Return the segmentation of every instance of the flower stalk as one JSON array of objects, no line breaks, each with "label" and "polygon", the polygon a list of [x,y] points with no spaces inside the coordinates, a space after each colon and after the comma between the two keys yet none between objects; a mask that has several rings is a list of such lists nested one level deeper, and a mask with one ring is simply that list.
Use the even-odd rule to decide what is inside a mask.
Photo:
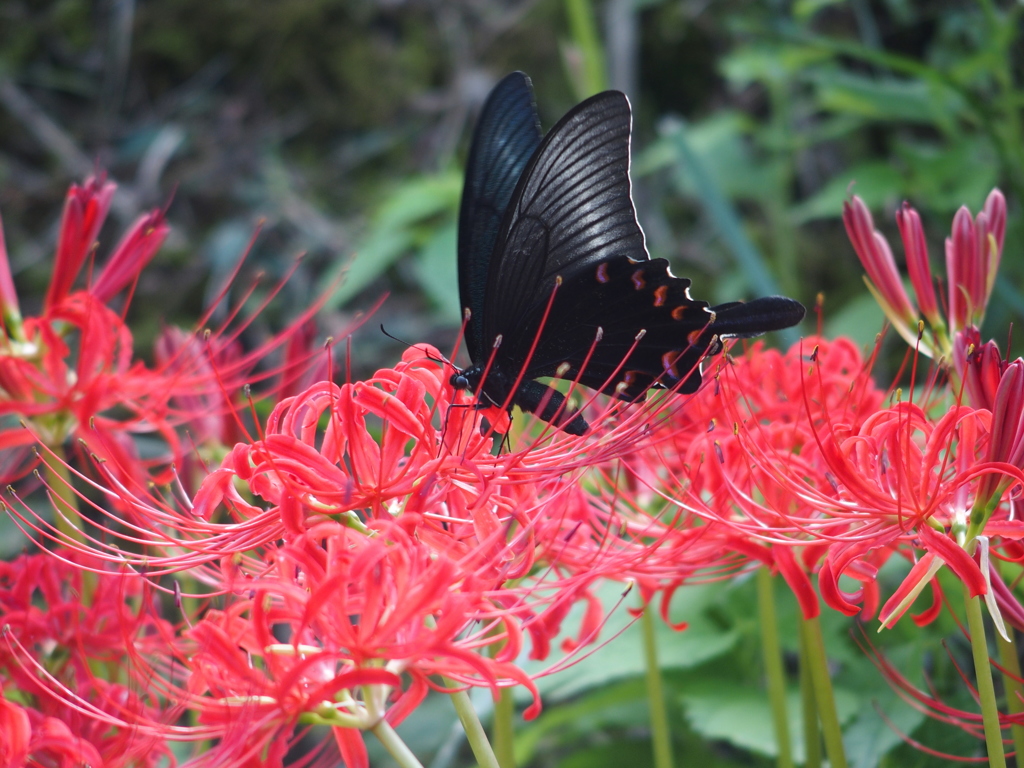
[{"label": "flower stalk", "polygon": [[[1003,670],[1002,678],[1007,704],[1007,709],[1011,715],[1017,716],[1018,722],[1024,710],[1024,685],[1021,681],[1021,668],[1016,645],[1016,634],[1013,629],[1008,627],[1009,635],[1009,641],[997,633],[996,641],[999,652],[1000,664]],[[1024,726],[1015,721],[1010,728],[1014,746],[1016,768],[1024,768]]]},{"label": "flower stalk", "polygon": [[807,646],[807,660],[810,666],[810,674],[825,744],[825,749],[831,768],[846,768],[847,764],[839,719],[835,704],[835,700],[820,623],[820,617],[802,619],[802,630],[805,635]]},{"label": "flower stalk", "polygon": [[646,605],[641,615],[640,622],[643,639],[646,685],[653,754],[655,768],[672,768],[673,764],[672,743],[662,684],[661,671],[658,661],[653,612],[650,605]]},{"label": "flower stalk", "polygon": [[971,597],[969,592],[965,589],[965,605],[977,683],[978,695],[981,709],[990,768],[1005,768],[1006,764],[999,713],[996,698],[984,625],[981,597]]},{"label": "flower stalk", "polygon": [[988,749],[988,765],[992,768],[1006,768],[1007,762],[1006,754],[1002,746],[1002,729],[999,723],[999,711],[995,699],[995,687],[992,682],[992,669],[988,655],[988,643],[985,638],[985,620],[982,614],[980,597],[973,597],[965,590],[968,630],[971,634],[971,650],[974,656],[974,672],[978,679],[978,698],[981,703],[981,717],[985,727],[985,744]]},{"label": "flower stalk", "polygon": [[[480,768],[502,768],[488,739],[474,707],[466,690],[457,690],[449,694],[456,711],[465,731],[468,742]],[[455,687],[457,683],[446,678],[444,683],[448,686]]]},{"label": "flower stalk", "polygon": [[756,578],[761,642],[767,686],[778,752],[777,761],[778,768],[793,768],[794,764],[790,739],[790,733],[786,701],[785,678],[778,636],[777,616],[771,572],[767,567],[760,567],[757,572]]},{"label": "flower stalk", "polygon": [[46,482],[53,496],[57,530],[66,540],[81,543],[85,543],[85,535],[81,529],[81,518],[78,506],[78,498],[73,490],[69,468],[65,460],[63,447],[58,444],[49,447],[52,454],[51,460],[43,462],[43,471]]},{"label": "flower stalk", "polygon": [[385,719],[382,718],[370,729],[401,768],[423,768],[422,764],[397,733]]},{"label": "flower stalk", "polygon": [[492,732],[493,748],[501,768],[515,768],[514,739],[514,715],[515,711],[513,694],[511,690],[503,687],[495,704],[493,713]]},{"label": "flower stalk", "polygon": [[799,638],[800,684],[805,759],[803,764],[805,768],[821,768],[822,759],[821,740],[817,705],[809,658],[808,644],[804,628],[801,623]]}]

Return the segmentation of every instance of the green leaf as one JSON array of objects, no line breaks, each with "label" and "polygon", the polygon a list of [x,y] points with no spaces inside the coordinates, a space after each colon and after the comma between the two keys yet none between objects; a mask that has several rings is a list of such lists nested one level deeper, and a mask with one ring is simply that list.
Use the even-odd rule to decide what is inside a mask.
[{"label": "green leaf", "polygon": [[[843,733],[850,768],[875,768],[886,754],[904,743],[902,734],[911,735],[925,720],[924,714],[906,703],[897,695],[884,677],[864,655],[847,665],[840,677],[844,686],[855,689],[860,699],[860,708]],[[919,635],[914,642],[885,650],[886,658],[913,682],[918,685],[922,683],[926,642]]]},{"label": "green leaf", "polygon": [[355,255],[326,276],[325,280],[328,285],[335,282],[343,275],[344,279],[327,303],[330,308],[341,306],[382,274],[400,257],[416,245],[424,236],[416,228],[429,219],[444,213],[454,214],[458,203],[462,182],[461,172],[453,172],[418,178],[405,183],[378,209],[365,239],[356,249]]},{"label": "green leaf", "polygon": [[829,338],[848,337],[864,347],[868,347],[874,343],[875,337],[882,329],[885,322],[884,314],[872,296],[866,290],[836,312],[830,312],[826,303],[825,319],[825,335]]},{"label": "green leaf", "polygon": [[609,726],[644,728],[647,724],[646,693],[643,680],[633,679],[592,693],[575,701],[551,705],[545,698],[545,708],[540,716],[517,732],[515,747],[517,765],[523,765],[531,761],[543,740],[553,739],[562,745]]},{"label": "green leaf", "polygon": [[796,72],[805,70],[815,65],[833,58],[831,53],[818,48],[800,45],[781,44],[779,45],[740,46],[723,58],[720,68],[723,75],[735,89],[740,90],[756,82],[768,83],[781,82]]},{"label": "green leaf", "polygon": [[634,764],[649,765],[653,763],[653,756],[651,752],[651,744],[649,740],[634,739],[623,739],[575,750],[558,764],[560,768],[621,768],[621,766]]},{"label": "green leaf", "polygon": [[[601,633],[601,638],[607,638],[606,645],[596,649],[584,648],[582,658],[562,673],[542,677],[536,682],[546,702],[559,701],[624,679],[644,675],[645,665],[641,629],[625,605],[620,605],[609,617]],[[716,584],[680,588],[672,600],[670,619],[676,623],[688,622],[687,629],[677,632],[659,619],[655,628],[659,666],[663,669],[690,669],[728,652],[739,639],[739,632],[722,628],[707,617],[706,610],[718,600],[725,586]],[[595,590],[607,610],[619,600],[623,588],[621,584],[606,582]],[[529,674],[536,674],[552,663],[548,660],[543,662],[528,662],[523,666]],[[582,614],[582,606],[576,606],[565,623],[568,631]],[[552,641],[552,646],[556,648],[567,633]]]},{"label": "green leaf", "polygon": [[456,250],[457,246],[457,226],[454,220],[448,224],[434,231],[424,246],[418,252],[415,263],[415,272],[420,286],[435,304],[442,319],[455,325],[461,321]]},{"label": "green leaf", "polygon": [[916,204],[949,214],[964,204],[976,211],[982,206],[988,193],[998,183],[998,159],[987,137],[977,136],[941,143],[903,141],[896,146],[896,154],[908,168],[911,186],[907,191],[909,196]]},{"label": "green leaf", "polygon": [[794,223],[801,224],[818,219],[837,218],[842,215],[843,203],[852,192],[861,197],[869,208],[874,210],[892,205],[907,192],[906,177],[891,162],[873,161],[860,164],[834,177],[814,195],[793,208],[791,213]]},{"label": "green leaf", "polygon": [[795,18],[801,21],[809,21],[812,16],[822,9],[844,4],[846,0],[796,0],[793,5],[793,14]]},{"label": "green leaf", "polygon": [[819,106],[835,112],[858,114],[878,121],[919,123],[937,126],[950,133],[955,132],[957,118],[964,112],[965,104],[961,96],[951,89],[935,82],[917,79],[899,79],[892,77],[874,78],[835,69],[824,69],[811,74],[811,80],[816,86]]},{"label": "green leaf", "polygon": [[[688,723],[694,730],[710,739],[724,740],[738,747],[769,756],[777,755],[777,747],[768,700],[763,688],[724,679],[694,682],[679,695],[686,709]],[[797,690],[787,692],[786,702],[794,760],[803,761],[803,745],[800,697]],[[835,693],[836,705],[841,723],[849,721],[859,709],[858,698],[847,690],[836,688]]]}]

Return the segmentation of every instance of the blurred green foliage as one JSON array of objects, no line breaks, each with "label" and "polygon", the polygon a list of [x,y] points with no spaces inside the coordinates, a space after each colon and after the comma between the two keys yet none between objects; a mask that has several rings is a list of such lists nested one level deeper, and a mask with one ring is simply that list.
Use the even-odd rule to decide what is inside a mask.
[{"label": "blurred green foliage", "polygon": [[[283,275],[303,251],[308,254],[263,323],[274,324],[330,289],[324,332],[340,327],[386,292],[392,296],[354,340],[354,376],[396,361],[400,349],[376,330],[381,321],[396,335],[450,349],[456,341],[455,227],[462,161],[476,110],[497,78],[513,68],[532,75],[545,128],[587,93],[608,86],[626,89],[635,109],[634,195],[651,251],[694,280],[694,296],[718,302],[778,289],[811,304],[823,292],[825,329],[869,342],[883,326],[839,219],[843,199],[853,190],[867,201],[895,246],[894,209],[907,198],[923,213],[933,262],[939,270],[952,213],[964,203],[976,212],[992,185],[1002,186],[1011,204],[1004,262],[985,330],[1000,338],[1024,315],[1021,203],[1024,199],[1022,3],[943,0],[815,0],[709,3],[672,0],[279,0],[272,2],[6,0],[0,4],[0,211],[24,309],[30,312],[47,285],[57,215],[67,186],[101,165],[121,186],[106,244],[143,209],[168,204],[174,235],[139,285],[131,319],[143,346],[164,321],[190,324],[240,255],[260,218],[266,223],[237,288],[241,294],[258,274]],[[673,678],[676,736],[690,765],[766,765],[774,750],[768,734],[726,727],[762,709],[750,585],[708,586],[676,606],[692,628],[661,640]],[[522,759],[539,766],[646,764],[638,648],[624,650],[619,639],[618,665],[583,663],[565,678],[552,677],[546,713],[522,732]],[[836,621],[831,645],[854,766],[943,764],[902,744],[879,710],[905,732],[955,754],[977,753],[977,742],[896,707],[894,695],[847,634],[848,623]],[[886,652],[948,694],[963,690],[952,662],[966,653],[954,642],[947,655],[934,642],[954,628],[940,625],[924,633],[899,629],[885,634]],[[426,706],[404,727],[411,744],[457,756],[449,719]],[[814,331],[813,313],[801,331]]]},{"label": "blurred green foliage", "polygon": [[[452,347],[459,317],[452,265],[462,155],[478,106],[496,77],[515,67],[532,74],[545,127],[579,99],[609,84],[627,89],[636,110],[636,199],[651,250],[694,279],[694,294],[718,302],[778,288],[809,303],[824,291],[826,326],[870,341],[881,323],[865,302],[859,270],[837,218],[851,187],[873,207],[890,233],[892,210],[904,198],[924,212],[937,265],[951,214],[962,203],[977,209],[992,185],[1003,185],[1012,206],[1006,253],[1014,254],[1022,243],[1017,206],[1024,193],[1020,112],[1019,4],[850,0],[782,3],[554,0],[431,3],[424,0],[286,0],[262,4],[176,0],[161,3],[7,0],[0,7],[0,205],[22,292],[38,295],[45,284],[56,213],[66,184],[100,165],[122,184],[117,227],[145,208],[170,202],[176,235],[139,290],[147,300],[137,323],[152,333],[159,317],[186,322],[239,254],[239,234],[267,220],[250,262],[252,271],[281,276],[298,253],[308,252],[278,311],[306,304],[317,290],[334,290],[327,330],[338,327],[386,291],[393,295],[376,317],[398,335]],[[999,329],[1024,311],[1019,285],[1024,267],[1009,257],[989,324]],[[398,352],[372,325],[357,337],[357,373],[390,361]],[[48,119],[58,138],[39,128]]]}]

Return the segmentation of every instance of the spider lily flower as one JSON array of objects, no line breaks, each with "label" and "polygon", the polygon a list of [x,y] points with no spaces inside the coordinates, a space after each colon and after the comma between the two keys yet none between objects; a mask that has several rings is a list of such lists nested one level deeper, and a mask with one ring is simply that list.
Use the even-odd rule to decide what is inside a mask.
[{"label": "spider lily flower", "polygon": [[[1005,465],[1016,470],[1024,470],[1024,360],[1019,358],[1006,366],[1000,377],[995,396],[987,456],[987,460],[994,465]],[[971,515],[969,537],[980,535],[986,523],[999,504],[1004,493],[1020,481],[1019,476],[1008,471],[994,471],[981,478]]]},{"label": "spider lily flower", "polygon": [[117,186],[102,176],[89,177],[82,186],[72,184],[65,201],[65,205],[58,236],[53,278],[46,295],[43,311],[49,311],[67,297],[87,257],[93,250],[112,201]]},{"label": "spider lily flower", "polygon": [[[921,220],[916,211],[906,201],[897,212],[896,217],[906,255],[909,275],[917,300],[916,308],[905,290],[891,250],[885,237],[875,229],[871,214],[861,199],[856,196],[844,203],[843,220],[852,244],[867,273],[866,283],[897,332],[912,346],[933,358],[950,358],[954,336],[972,326],[980,327],[990,298],[1001,257],[1006,225],[1006,200],[997,188],[989,194],[981,213],[974,219],[966,207],[961,207],[954,217],[951,236],[945,242],[946,268],[949,289],[946,321],[940,313]],[[918,328],[921,317],[927,322],[927,333],[919,340]]]},{"label": "spider lily flower", "polygon": [[[697,438],[686,440],[685,453],[677,458],[663,448],[662,453],[684,493],[676,502],[681,508],[734,530],[736,534],[773,549],[793,548],[798,571],[777,558],[771,560],[800,594],[800,572],[817,573],[821,597],[829,606],[847,614],[879,615],[887,627],[900,616],[943,566],[951,569],[973,595],[985,595],[994,616],[999,612],[989,586],[987,558],[992,542],[981,535],[988,520],[997,525],[1000,537],[1012,537],[1022,524],[1010,519],[1008,507],[999,502],[1008,487],[1024,481],[1017,457],[1016,427],[1021,411],[1011,408],[1019,371],[1001,381],[1002,414],[999,427],[990,412],[957,405],[942,413],[905,401],[881,408],[881,393],[870,380],[869,368],[850,356],[838,367],[829,358],[843,346],[820,344],[812,355],[770,353],[759,361],[760,351],[722,365],[718,389],[708,388],[684,412],[698,422],[710,417],[714,423],[707,429],[685,428]],[[874,575],[894,554],[914,564],[903,584],[889,597],[880,594]],[[970,510],[979,503],[986,511],[969,530]],[[844,575],[860,586],[854,592],[840,585]]]},{"label": "spider lily flower", "polygon": [[989,195],[981,212],[974,219],[966,207],[962,206],[954,216],[951,235],[945,243],[947,273],[950,285],[949,302],[950,328],[954,333],[970,325],[981,326],[989,299],[995,283],[1002,252],[1006,223],[1006,201],[1001,192],[996,188]]},{"label": "spider lily flower", "polygon": [[[410,348],[396,368],[380,370],[369,380],[340,385],[322,381],[299,395],[280,400],[259,435],[234,445],[218,466],[194,483],[198,489],[190,496],[187,482],[161,487],[113,473],[107,460],[93,467],[101,482],[76,472],[75,492],[93,511],[104,536],[86,544],[59,539],[67,547],[80,547],[85,554],[155,575],[208,566],[206,581],[220,584],[215,563],[306,531],[330,519],[364,532],[376,520],[407,520],[421,539],[443,553],[468,558],[463,566],[498,584],[528,576],[541,557],[547,563],[587,560],[591,572],[567,576],[579,590],[611,568],[606,562],[617,553],[599,546],[619,524],[612,514],[591,517],[585,503],[571,504],[574,478],[592,458],[567,452],[561,444],[581,442],[558,435],[553,443],[534,444],[496,456],[491,454],[491,439],[480,434],[475,411],[459,406],[463,393],[454,391],[433,349]],[[47,538],[60,535],[26,505],[12,500],[11,509],[23,524]],[[604,461],[617,450],[612,442],[594,451]],[[68,489],[55,485],[48,488],[55,497]],[[79,482],[92,486],[89,494],[77,489]],[[550,577],[557,578],[562,566],[554,567]],[[144,543],[145,554],[131,554]]]},{"label": "spider lily flower", "polygon": [[[514,663],[522,650],[522,635],[515,615],[502,605],[504,597],[489,581],[479,581],[463,562],[422,542],[408,520],[380,520],[361,532],[335,521],[324,521],[278,546],[266,547],[262,558],[238,557],[220,608],[195,619],[169,649],[150,654],[151,664],[138,668],[138,677],[196,715],[194,728],[166,727],[168,737],[187,740],[214,739],[219,743],[202,757],[210,765],[245,765],[244,756],[268,750],[283,755],[311,724],[329,727],[345,763],[355,768],[369,766],[362,732],[377,729],[381,720],[396,726],[420,704],[429,691],[482,686],[495,692],[508,685],[523,685],[535,696],[528,717],[540,711],[534,682]],[[160,731],[153,721],[145,723],[146,730]]]},{"label": "spider lily flower", "polygon": [[[843,221],[851,242],[867,273],[866,284],[897,332],[911,344],[915,343],[918,314],[905,290],[889,244],[883,235],[875,229],[873,219],[867,207],[856,194],[850,201],[844,201]],[[924,264],[927,268],[927,252],[922,255]],[[926,271],[927,285],[931,280],[930,271]],[[911,241],[917,246],[916,237]]]},{"label": "spider lily flower", "polygon": [[73,764],[155,766],[172,759],[168,746],[153,732],[133,727],[138,722],[173,720],[174,714],[163,711],[161,698],[132,677],[133,659],[161,647],[161,638],[170,635],[170,625],[150,613],[142,580],[101,569],[89,576],[93,586],[86,590],[84,567],[95,567],[64,552],[64,560],[43,552],[0,563],[0,613],[5,619],[0,641],[0,679],[5,689],[18,692],[17,705],[0,697],[0,754],[10,760],[5,765],[22,765],[11,758],[19,750],[35,764]]},{"label": "spider lily flower", "polygon": [[993,410],[1000,381],[1007,364],[1001,355],[998,345],[993,341],[982,342],[978,329],[974,326],[970,326],[955,334],[953,344],[953,369],[964,387],[964,397],[972,407]]},{"label": "spider lily flower", "polygon": [[[278,403],[258,437],[238,444],[189,501],[179,489],[160,498],[154,490],[107,476],[82,497],[104,495],[93,511],[107,517],[103,536],[73,547],[150,579],[189,568],[206,594],[220,595],[221,609],[195,617],[174,653],[153,659],[139,677],[160,677],[166,697],[197,713],[199,726],[184,738],[219,738],[225,755],[260,744],[272,750],[311,723],[331,726],[348,764],[365,765],[361,735],[385,717],[395,723],[417,706],[429,688],[523,686],[537,696],[532,680],[514,663],[529,638],[531,656],[546,659],[572,606],[582,601],[587,607],[577,638],[562,645],[567,654],[597,638],[605,612],[588,587],[626,562],[640,563],[645,545],[615,547],[607,540],[625,525],[564,475],[588,460],[544,443],[494,456],[472,409],[456,407],[465,394],[454,391],[434,349],[411,348],[397,367],[378,371],[370,380],[338,386],[326,381]],[[179,686],[169,671],[188,669],[188,686]],[[554,444],[582,442],[559,433]],[[133,546],[109,544],[120,536]],[[145,555],[130,554],[141,545]]]},{"label": "spider lily flower", "polygon": [[[850,341],[811,338],[783,353],[755,343],[741,356],[725,359],[713,369],[713,379],[678,411],[670,412],[661,429],[652,436],[653,451],[668,474],[653,473],[650,483],[671,507],[705,522],[704,528],[683,526],[679,535],[686,539],[704,535],[721,548],[742,555],[746,563],[759,562],[778,570],[794,591],[807,618],[817,615],[820,604],[810,580],[827,548],[820,537],[840,536],[847,523],[830,519],[815,506],[816,496],[830,497],[833,491],[825,460],[818,443],[818,431],[829,423],[842,434],[853,432],[876,411],[884,395],[870,380],[870,367]],[[878,600],[869,568],[858,574],[869,604]],[[799,477],[810,489],[797,491],[790,479]],[[656,560],[667,547],[663,544],[651,555]]]},{"label": "spider lily flower", "polygon": [[[180,431],[189,425],[195,433],[228,439],[243,403],[238,397],[243,384],[296,375],[310,366],[310,358],[291,357],[284,365],[254,377],[252,370],[274,351],[302,328],[319,305],[315,304],[282,333],[249,354],[233,352],[239,328],[252,320],[245,317],[231,328],[195,332],[167,331],[158,346],[158,366],[148,367],[134,357],[132,334],[120,314],[107,304],[134,282],[166,238],[168,227],[162,211],[155,210],[139,218],[83,290],[72,290],[84,264],[97,249],[96,239],[110,206],[116,185],[102,177],[89,178],[83,185],[73,185],[66,199],[56,249],[54,271],[41,316],[22,318],[0,232],[0,308],[4,321],[0,338],[0,481],[11,482],[35,466],[28,449],[38,440],[55,450],[83,439],[90,450],[124,476],[133,475],[141,482],[146,469],[183,460]],[[135,441],[142,435],[154,436],[166,450],[142,462]],[[207,422],[220,420],[216,430]]]},{"label": "spider lily flower", "polygon": [[830,540],[819,578],[824,598],[836,609],[848,614],[860,611],[859,596],[842,592],[838,580],[844,574],[856,574],[855,564],[881,564],[886,556],[900,552],[915,565],[883,607],[879,616],[883,626],[892,626],[943,566],[950,568],[972,596],[985,595],[991,609],[998,615],[988,586],[987,563],[976,562],[973,540],[980,531],[968,530],[969,512],[987,475],[1006,472],[1006,465],[990,461],[987,446],[992,438],[990,413],[956,405],[940,416],[930,416],[923,408],[911,403],[898,403],[875,413],[854,433],[845,437],[822,434],[822,449],[834,487],[831,501],[822,493],[814,504],[831,520],[846,522],[845,528]]},{"label": "spider lily flower", "polygon": [[2,218],[0,218],[0,318],[4,332],[9,333],[11,329],[20,328],[21,316],[17,294],[14,286],[10,263],[3,232],[3,225]]}]

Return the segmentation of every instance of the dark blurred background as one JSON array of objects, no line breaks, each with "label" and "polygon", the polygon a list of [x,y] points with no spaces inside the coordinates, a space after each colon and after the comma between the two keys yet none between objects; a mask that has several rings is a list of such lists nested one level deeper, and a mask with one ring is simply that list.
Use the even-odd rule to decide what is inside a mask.
[{"label": "dark blurred background", "polygon": [[[54,1],[4,0],[0,4],[0,210],[24,310],[30,313],[48,280],[60,207],[67,185],[103,167],[120,186],[100,255],[143,209],[168,205],[172,236],[139,285],[130,316],[142,350],[164,320],[190,326],[243,252],[259,220],[266,222],[236,289],[241,292],[262,272],[261,292],[305,254],[294,277],[261,322],[275,328],[325,289],[333,291],[323,319],[324,334],[342,327],[386,292],[390,298],[354,339],[355,374],[395,363],[401,349],[378,331],[382,321],[394,335],[451,349],[459,329],[454,246],[462,163],[476,110],[497,78],[516,68],[532,76],[545,129],[586,95],[610,86],[627,91],[635,109],[635,197],[650,249],[694,280],[693,296],[717,302],[780,290],[810,304],[823,291],[826,330],[870,341],[883,325],[838,218],[850,186],[868,202],[901,259],[892,213],[907,198],[923,212],[934,265],[942,264],[942,241],[960,204],[977,211],[992,185],[1001,185],[1011,204],[1004,270],[987,323],[999,340],[1022,309],[1019,210],[1022,193],[1020,3],[807,0],[756,3],[691,0],[275,0]],[[801,331],[814,331],[813,313]],[[349,277],[333,289],[342,268]]]}]

